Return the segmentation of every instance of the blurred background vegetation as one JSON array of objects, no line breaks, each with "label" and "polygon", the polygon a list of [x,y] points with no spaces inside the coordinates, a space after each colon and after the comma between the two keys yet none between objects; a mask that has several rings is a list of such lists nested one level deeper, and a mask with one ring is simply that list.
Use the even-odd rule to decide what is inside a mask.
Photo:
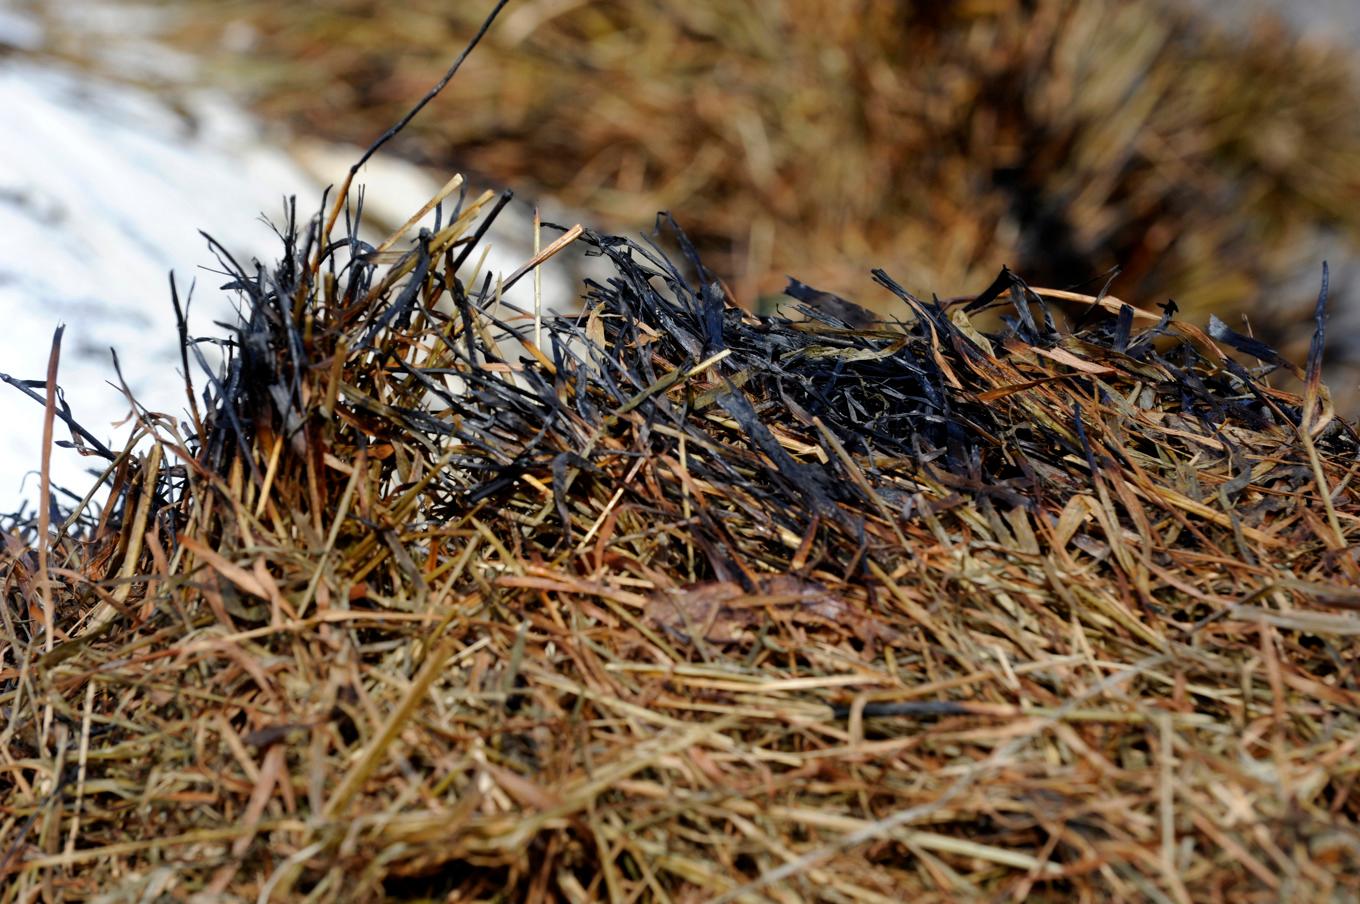
[{"label": "blurred background vegetation", "polygon": [[[884,266],[921,292],[976,292],[1006,263],[1042,285],[1087,284],[1118,265],[1115,293],[1148,305],[1172,296],[1188,312],[1250,313],[1259,331],[1290,335],[1315,294],[1321,255],[1352,256],[1360,238],[1360,115],[1354,69],[1343,49],[1299,43],[1283,26],[1225,30],[1178,4],[1109,0],[977,0],[951,3],[826,0],[528,0],[512,5],[445,97],[417,121],[398,146],[404,155],[442,169],[466,168],[492,181],[553,196],[616,229],[648,228],[657,209],[673,210],[744,304],[781,290],[787,273],[830,291],[856,295],[870,266]],[[304,132],[365,143],[432,84],[491,4],[434,0],[325,0],[306,4],[212,0],[180,19],[179,37],[248,89],[255,108]]]},{"label": "blurred background vegetation", "polygon": [[[1303,357],[1323,257],[1332,261],[1338,329],[1328,351],[1334,364],[1360,365],[1360,343],[1339,338],[1345,327],[1360,324],[1360,299],[1352,288],[1360,247],[1360,106],[1350,49],[1303,41],[1281,24],[1224,25],[1198,5],[1128,0],[593,0],[514,1],[452,86],[394,145],[398,153],[445,173],[457,170],[582,210],[588,223],[620,231],[649,230],[657,210],[672,210],[740,303],[757,307],[781,291],[787,274],[872,307],[888,300],[865,289],[868,268],[882,266],[919,294],[949,296],[979,291],[1006,264],[1037,285],[1099,289],[1117,266],[1112,293],[1148,308],[1170,297],[1201,323],[1210,311]],[[210,77],[238,92],[257,112],[302,134],[367,144],[432,84],[487,14],[491,0],[316,0],[163,0],[177,45],[208,61]],[[1341,394],[1360,386],[1355,370],[1336,370]]]}]

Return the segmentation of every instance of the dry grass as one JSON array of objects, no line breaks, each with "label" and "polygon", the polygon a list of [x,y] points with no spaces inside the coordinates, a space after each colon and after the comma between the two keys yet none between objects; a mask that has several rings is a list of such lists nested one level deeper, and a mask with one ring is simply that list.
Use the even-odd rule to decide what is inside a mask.
[{"label": "dry grass", "polygon": [[946,306],[918,300],[883,273],[855,299],[894,315],[867,326],[853,306],[796,285],[806,318],[758,317],[738,309],[694,257],[680,266],[628,241],[586,234],[617,275],[590,290],[584,315],[545,320],[540,350],[531,317],[500,304],[469,237],[488,211],[486,197],[463,205],[388,267],[363,262],[358,241],[319,242],[316,225],[286,225],[283,260],[272,271],[232,270],[245,314],[225,371],[192,394],[188,423],[141,411],[141,446],[111,458],[109,503],[15,521],[6,533],[0,675],[0,900],[359,900],[397,898],[589,901],[1344,900],[1360,893],[1355,787],[1360,701],[1355,674],[1360,526],[1356,432],[1334,416],[1311,357],[1303,400],[1270,386],[1264,372],[1288,366],[1246,338],[1103,298],[1034,289],[1005,273],[984,293]]}]

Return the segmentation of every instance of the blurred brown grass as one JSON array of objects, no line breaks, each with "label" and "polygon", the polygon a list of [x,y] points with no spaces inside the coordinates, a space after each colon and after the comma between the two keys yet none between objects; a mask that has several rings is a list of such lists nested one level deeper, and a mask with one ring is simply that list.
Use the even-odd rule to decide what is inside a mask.
[{"label": "blurred brown grass", "polygon": [[[744,304],[780,290],[788,272],[830,291],[848,292],[871,265],[891,266],[916,290],[982,285],[1004,263],[1052,285],[1077,284],[1122,266],[1115,290],[1149,302],[1173,295],[1186,311],[1247,312],[1272,337],[1295,320],[1314,294],[1320,245],[1353,249],[1360,233],[1360,113],[1351,66],[1342,55],[1299,44],[1280,28],[1228,35],[1167,4],[1108,0],[930,4],[807,0],[771,2],[544,2],[514,4],[444,99],[413,125],[402,152],[443,169],[459,168],[590,211],[611,229],[645,228],[659,208],[674,211]],[[252,85],[259,110],[310,133],[366,143],[427,88],[485,13],[484,4],[342,0],[297,5],[238,0],[195,5],[179,36],[200,49],[234,37],[218,60]]]}]

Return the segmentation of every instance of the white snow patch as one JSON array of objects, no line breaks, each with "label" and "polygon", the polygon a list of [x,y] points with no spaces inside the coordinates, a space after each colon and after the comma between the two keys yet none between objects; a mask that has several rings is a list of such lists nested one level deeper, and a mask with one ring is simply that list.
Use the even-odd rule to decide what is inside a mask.
[{"label": "white snow patch", "polygon": [[[255,258],[271,266],[281,246],[265,219],[283,222],[285,197],[297,196],[300,221],[316,214],[325,183],[337,184],[361,150],[297,144],[296,155],[268,144],[259,125],[222,96],[197,93],[172,108],[150,93],[29,61],[11,60],[0,65],[0,198],[0,371],[21,379],[43,380],[54,328],[66,323],[59,379],[77,421],[116,451],[127,441],[129,404],[116,386],[110,347],[118,351],[124,378],[141,405],[182,419],[187,408],[168,278],[173,271],[183,300],[196,282],[190,314],[190,335],[223,335],[214,322],[236,322],[232,295],[219,289],[227,281],[200,230],[216,239],[249,271]],[[7,385],[0,387],[0,512],[37,499],[43,407]],[[366,222],[382,229],[395,228],[433,196],[441,184],[421,169],[380,155],[358,177],[369,184]],[[532,256],[531,208],[518,202],[505,211],[488,237],[487,270],[506,277]],[[84,472],[101,462],[58,447],[53,450],[53,482],[83,494],[90,483]],[[544,267],[544,300],[571,300],[577,271],[566,264]],[[524,278],[506,297],[524,308],[532,307],[532,279]],[[54,437],[67,440],[69,431],[59,423]],[[205,379],[191,360],[196,387]]]},{"label": "white snow patch", "polygon": [[[114,378],[109,348],[120,349],[123,374],[139,400],[152,409],[178,414],[187,406],[178,370],[179,352],[167,278],[174,271],[184,298],[196,280],[191,320],[194,333],[218,333],[211,321],[236,319],[227,295],[216,290],[224,278],[203,269],[217,264],[199,230],[209,233],[245,265],[254,257],[271,262],[279,243],[260,214],[281,220],[285,195],[297,194],[304,217],[321,189],[282,153],[253,144],[251,130],[230,122],[204,128],[135,89],[95,83],[84,76],[23,62],[0,65],[0,136],[0,265],[0,308],[5,330],[0,339],[0,370],[23,379],[43,379],[53,330],[66,323],[59,379],[81,424],[112,444],[127,433],[113,426],[130,408],[108,381]],[[20,489],[21,477],[39,465],[42,408],[10,387],[0,387],[0,508],[11,509],[19,497],[36,499],[36,479]],[[82,492],[89,481],[80,474],[87,462],[69,450],[54,449],[53,480]],[[230,117],[223,106],[212,117]]]}]

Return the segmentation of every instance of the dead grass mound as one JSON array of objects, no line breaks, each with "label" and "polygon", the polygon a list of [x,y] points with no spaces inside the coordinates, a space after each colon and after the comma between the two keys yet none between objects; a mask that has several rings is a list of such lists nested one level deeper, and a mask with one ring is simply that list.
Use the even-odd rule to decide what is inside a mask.
[{"label": "dead grass mound", "polygon": [[[190,394],[187,422],[141,410],[140,446],[110,457],[107,504],[41,512],[6,531],[0,675],[0,901],[222,896],[230,900],[922,900],[1343,900],[1360,891],[1354,752],[1360,739],[1357,434],[1333,413],[1319,378],[1326,284],[1301,398],[1271,387],[1268,373],[1292,367],[1252,338],[1102,297],[1031,288],[1007,271],[982,293],[950,304],[918,298],[881,270],[854,300],[892,312],[875,322],[853,303],[792,282],[790,310],[764,318],[739,310],[677,232],[678,262],[647,245],[587,232],[583,240],[613,267],[577,316],[534,317],[499,300],[498,284],[476,273],[479,229],[494,212],[486,195],[455,207],[390,264],[352,234],[333,242],[318,224],[284,223],[281,262],[266,271],[222,260],[244,311],[224,369]],[[70,418],[53,392],[36,385],[54,422]]]}]

